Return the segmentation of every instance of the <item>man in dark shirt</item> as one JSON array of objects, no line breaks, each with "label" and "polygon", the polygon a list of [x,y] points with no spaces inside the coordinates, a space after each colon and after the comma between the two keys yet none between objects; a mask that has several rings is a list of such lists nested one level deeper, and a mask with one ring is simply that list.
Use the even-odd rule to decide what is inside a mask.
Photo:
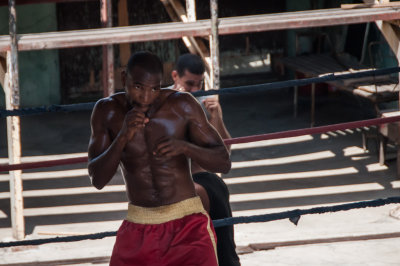
[{"label": "man in dark shirt", "polygon": [[[215,220],[229,217],[233,217],[229,201],[229,191],[226,185],[222,179],[214,173],[208,172],[192,159],[191,171],[193,179],[195,183],[196,193],[200,196],[206,210],[209,212],[211,219]],[[200,57],[193,54],[184,54],[178,58],[175,68],[171,73],[174,84],[171,88],[179,91],[194,92],[202,90],[203,84],[205,67]],[[236,266],[240,265],[240,261],[235,249],[236,247],[234,240],[234,231],[233,226],[223,226],[215,229],[217,237],[217,245],[219,264],[223,266]],[[222,110],[217,96],[213,96],[201,97],[197,98],[206,114],[210,124],[214,126],[223,139],[229,139],[231,137],[224,123]]]}]

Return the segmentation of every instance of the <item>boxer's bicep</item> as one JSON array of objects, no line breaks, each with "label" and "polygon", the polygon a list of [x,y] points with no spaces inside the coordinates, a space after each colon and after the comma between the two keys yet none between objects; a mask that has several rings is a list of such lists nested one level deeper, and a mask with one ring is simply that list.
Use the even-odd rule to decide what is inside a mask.
[{"label": "boxer's bicep", "polygon": [[213,147],[223,145],[223,142],[219,134],[215,128],[208,122],[206,115],[200,104],[195,100],[188,103],[190,112],[189,121],[189,137],[192,142],[197,145],[204,147]]},{"label": "boxer's bicep", "polygon": [[104,122],[104,106],[101,104],[96,104],[91,117],[91,134],[88,148],[88,152],[89,160],[97,156],[106,150],[110,146],[111,142],[110,136]]}]

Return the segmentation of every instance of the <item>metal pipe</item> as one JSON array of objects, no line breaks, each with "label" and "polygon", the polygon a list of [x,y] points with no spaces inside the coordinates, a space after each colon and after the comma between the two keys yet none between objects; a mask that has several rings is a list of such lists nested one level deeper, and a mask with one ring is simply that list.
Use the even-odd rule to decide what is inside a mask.
[{"label": "metal pipe", "polygon": [[212,65],[212,79],[213,89],[219,89],[220,87],[220,76],[219,57],[219,53],[218,30],[218,5],[217,0],[210,0],[211,22],[210,50],[212,62],[211,67]]},{"label": "metal pipe", "polygon": [[[58,32],[49,32],[37,34],[19,34],[19,51],[53,49],[104,45],[109,44],[140,42],[160,40],[179,39],[183,36],[209,36],[211,32],[209,20],[197,20],[196,22],[186,23],[179,22],[154,24],[150,25],[140,25],[125,27],[118,27],[99,29],[92,29]],[[369,22],[382,20],[386,21],[400,19],[400,13],[394,9],[386,8],[367,8],[369,9],[346,10],[334,9],[311,11],[305,11],[291,12],[279,14],[270,14],[254,15],[243,17],[239,17],[219,18],[218,35],[225,35],[277,30],[297,29],[300,28],[329,26]],[[0,52],[4,52],[10,50],[9,37],[5,35],[0,35]],[[398,42],[393,42],[397,45]]]}]

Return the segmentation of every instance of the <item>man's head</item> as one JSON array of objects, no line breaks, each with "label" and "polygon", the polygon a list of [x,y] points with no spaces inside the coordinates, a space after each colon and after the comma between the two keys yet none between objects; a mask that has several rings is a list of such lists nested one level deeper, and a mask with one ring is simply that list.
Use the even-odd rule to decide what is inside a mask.
[{"label": "man's head", "polygon": [[201,58],[194,54],[184,54],[178,58],[175,68],[171,74],[174,81],[174,88],[178,90],[189,92],[194,92],[202,89],[203,84],[205,67]]},{"label": "man's head", "polygon": [[127,99],[132,105],[135,104],[147,109],[154,101],[158,97],[161,87],[161,83],[163,72],[163,66],[161,60],[155,55],[149,52],[143,51],[145,52],[138,52],[132,55],[129,60],[125,71],[122,72],[122,83],[126,93]]}]

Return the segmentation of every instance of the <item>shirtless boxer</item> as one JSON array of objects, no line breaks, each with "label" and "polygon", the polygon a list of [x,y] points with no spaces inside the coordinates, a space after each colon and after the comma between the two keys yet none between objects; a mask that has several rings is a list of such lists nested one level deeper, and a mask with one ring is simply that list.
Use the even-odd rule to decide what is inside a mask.
[{"label": "shirtless boxer", "polygon": [[96,104],[91,117],[92,132],[88,148],[89,158],[88,169],[92,184],[98,189],[102,189],[112,178],[120,165],[125,182],[129,203],[127,218],[123,222],[118,232],[111,259],[110,265],[217,265],[215,237],[210,219],[196,193],[191,176],[189,161],[194,160],[203,168],[209,171],[227,173],[231,166],[229,154],[219,134],[208,122],[198,102],[189,94],[166,89],[161,91],[162,64],[158,57],[148,52],[141,52],[133,54],[128,63],[126,71],[122,73],[122,81],[125,91],[100,100]]}]

